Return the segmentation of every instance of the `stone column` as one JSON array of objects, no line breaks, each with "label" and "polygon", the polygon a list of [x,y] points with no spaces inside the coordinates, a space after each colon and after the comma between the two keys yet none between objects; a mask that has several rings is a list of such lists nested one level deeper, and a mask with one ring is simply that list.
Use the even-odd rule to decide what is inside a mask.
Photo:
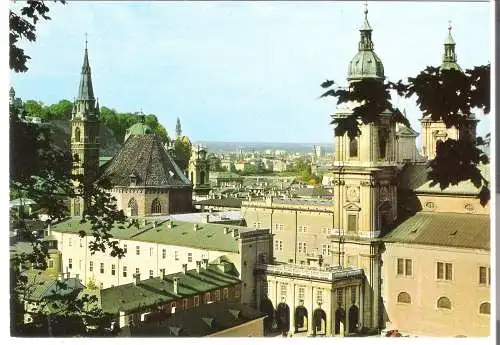
[{"label": "stone column", "polygon": [[364,294],[363,283],[362,281],[358,287],[359,294],[358,298],[359,304],[359,315],[360,313],[359,322],[359,327],[361,330],[364,326],[364,300],[363,296]]}]

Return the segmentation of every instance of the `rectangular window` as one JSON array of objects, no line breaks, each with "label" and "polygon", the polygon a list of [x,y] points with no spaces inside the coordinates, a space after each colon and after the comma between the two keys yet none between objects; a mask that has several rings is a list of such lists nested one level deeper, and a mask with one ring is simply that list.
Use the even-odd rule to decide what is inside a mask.
[{"label": "rectangular window", "polygon": [[151,280],[154,276],[154,274],[153,270],[149,270],[149,277]]},{"label": "rectangular window", "polygon": [[336,290],[337,296],[337,302],[338,306],[342,306],[343,304],[343,289],[340,288]]},{"label": "rectangular window", "polygon": [[162,278],[165,274],[165,270],[166,272],[165,268],[161,268],[163,269],[160,269],[161,276]]},{"label": "rectangular window", "polygon": [[54,261],[52,260],[48,260],[48,268],[54,268]]},{"label": "rectangular window", "polygon": [[223,300],[227,300],[228,298],[228,288],[224,288],[223,291]]},{"label": "rectangular window", "polygon": [[150,247],[149,250],[149,255],[152,256],[153,256],[153,247]]},{"label": "rectangular window", "polygon": [[127,266],[123,266],[123,277],[127,277]]},{"label": "rectangular window", "polygon": [[166,259],[166,249],[162,249],[162,259]]},{"label": "rectangular window", "polygon": [[278,224],[274,224],[274,230],[277,231],[278,231],[278,227],[279,225]]},{"label": "rectangular window", "polygon": [[299,287],[298,291],[298,295],[299,301],[304,301],[305,293],[305,288],[303,287]]},{"label": "rectangular window", "polygon": [[287,284],[285,283],[281,283],[280,286],[280,291],[281,297],[286,297],[287,293]]},{"label": "rectangular window", "polygon": [[104,263],[100,263],[100,273],[103,274],[104,274]]},{"label": "rectangular window", "polygon": [[127,252],[127,244],[124,244],[123,246],[123,250],[126,255]]},{"label": "rectangular window", "polygon": [[215,293],[215,301],[220,301],[220,290],[216,290]]},{"label": "rectangular window", "polygon": [[71,247],[72,245],[72,238],[69,238],[69,241],[68,246]]},{"label": "rectangular window", "polygon": [[348,217],[347,232],[354,233],[358,232],[357,231],[357,217],[358,216],[349,214]]},{"label": "rectangular window", "polygon": [[136,255],[140,255],[140,246],[136,246]]},{"label": "rectangular window", "polygon": [[187,258],[188,262],[192,262],[192,253],[188,253],[188,260]]},{"label": "rectangular window", "polygon": [[405,259],[405,275],[407,276],[411,276],[412,274],[412,260],[410,259]]},{"label": "rectangular window", "polygon": [[404,259],[398,258],[397,261],[397,275],[404,275]]},{"label": "rectangular window", "polygon": [[188,307],[188,299],[183,299],[183,309],[187,309]]},{"label": "rectangular window", "polygon": [[210,292],[206,292],[208,293],[205,293],[204,298],[204,304],[208,304],[206,303],[210,302]]},{"label": "rectangular window", "polygon": [[234,296],[235,298],[239,298],[240,296],[240,292],[241,286],[237,285],[239,286],[236,286],[234,292]]},{"label": "rectangular window", "polygon": [[93,272],[93,261],[90,261],[89,264],[89,271],[92,272]]},{"label": "rectangular window", "polygon": [[275,245],[274,249],[275,251],[279,251],[279,241],[277,240],[275,240]]},{"label": "rectangular window", "polygon": [[111,274],[114,276],[116,272],[116,268],[115,264],[112,264],[111,269]]},{"label": "rectangular window", "polygon": [[331,254],[331,245],[329,244],[323,244],[322,247],[322,255],[325,256],[330,256]]},{"label": "rectangular window", "polygon": [[398,258],[397,261],[397,275],[404,276],[411,276],[412,274],[412,259],[408,259]]},{"label": "rectangular window", "polygon": [[302,251],[302,242],[298,242],[298,252],[301,253]]},{"label": "rectangular window", "polygon": [[356,302],[357,294],[357,287],[353,286],[355,287],[351,287],[351,302],[353,306]]},{"label": "rectangular window", "polygon": [[174,254],[174,259],[177,261],[179,261],[179,255],[178,251],[175,251]]},{"label": "rectangular window", "polygon": [[199,306],[199,296],[194,296],[194,306],[197,307]]},{"label": "rectangular window", "polygon": [[437,262],[437,279],[442,280],[452,280],[452,264],[450,263]]},{"label": "rectangular window", "polygon": [[317,301],[318,304],[322,304],[323,302],[323,291],[320,289],[318,289],[316,293],[316,297]]},{"label": "rectangular window", "polygon": [[68,268],[71,269],[72,269],[72,260],[73,259],[69,258],[68,263]]},{"label": "rectangular window", "polygon": [[279,251],[283,251],[283,242],[281,239],[279,242]]},{"label": "rectangular window", "polygon": [[81,238],[79,241],[80,248],[81,247],[83,247],[83,242]]}]

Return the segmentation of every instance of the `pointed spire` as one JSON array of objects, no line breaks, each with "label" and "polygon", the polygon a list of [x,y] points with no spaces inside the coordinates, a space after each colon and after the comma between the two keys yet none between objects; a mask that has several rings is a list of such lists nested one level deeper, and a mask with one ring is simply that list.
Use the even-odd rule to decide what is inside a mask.
[{"label": "pointed spire", "polygon": [[99,101],[97,97],[96,104],[95,109],[96,107],[96,113],[99,114],[100,112],[100,110]]},{"label": "pointed spire", "polygon": [[87,33],[86,35],[85,46],[84,59],[82,67],[81,76],[78,93],[77,100],[94,100],[94,97],[91,76],[91,71],[88,56],[88,48]]},{"label": "pointed spire", "polygon": [[369,24],[367,16],[368,14],[368,5],[366,0],[365,3],[365,11],[364,9],[365,19],[362,28],[359,30],[366,31],[372,31],[372,29],[370,25]]},{"label": "pointed spire", "polygon": [[444,43],[444,52],[441,67],[442,70],[446,70],[453,69],[461,70],[460,66],[457,63],[457,58],[456,54],[455,49],[456,44],[451,34],[452,25],[451,27],[451,21],[449,21],[448,28],[448,35]]},{"label": "pointed spire", "polygon": [[179,117],[177,117],[176,129],[176,133],[177,137],[181,137],[182,136],[182,132],[181,125]]}]

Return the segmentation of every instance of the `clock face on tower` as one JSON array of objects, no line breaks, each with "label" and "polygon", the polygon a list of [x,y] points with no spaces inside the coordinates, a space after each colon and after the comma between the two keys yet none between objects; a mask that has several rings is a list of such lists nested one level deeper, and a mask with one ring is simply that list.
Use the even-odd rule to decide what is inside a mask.
[{"label": "clock face on tower", "polygon": [[350,186],[347,190],[347,200],[351,202],[358,202],[359,200],[359,187]]}]

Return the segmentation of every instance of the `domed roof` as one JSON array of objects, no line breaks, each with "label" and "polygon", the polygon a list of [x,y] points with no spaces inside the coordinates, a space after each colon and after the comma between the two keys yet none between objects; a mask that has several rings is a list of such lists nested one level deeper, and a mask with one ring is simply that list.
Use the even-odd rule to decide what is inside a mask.
[{"label": "domed roof", "polygon": [[384,79],[384,68],[381,60],[374,51],[359,51],[350,62],[348,72],[348,80],[357,80],[365,78],[373,78]]},{"label": "domed roof", "polygon": [[372,29],[367,18],[368,11],[366,7],[365,12],[365,19],[360,31],[360,41],[358,45],[358,52],[354,57],[349,64],[347,81],[354,81],[366,78],[373,78],[382,80],[385,79],[384,72],[384,68],[381,60],[374,51],[374,45],[371,37]]},{"label": "domed roof", "polygon": [[136,123],[127,129],[125,136],[125,142],[127,141],[130,136],[136,136],[153,133],[153,131],[149,125],[145,124],[145,120],[143,115],[141,115],[138,123]]}]

